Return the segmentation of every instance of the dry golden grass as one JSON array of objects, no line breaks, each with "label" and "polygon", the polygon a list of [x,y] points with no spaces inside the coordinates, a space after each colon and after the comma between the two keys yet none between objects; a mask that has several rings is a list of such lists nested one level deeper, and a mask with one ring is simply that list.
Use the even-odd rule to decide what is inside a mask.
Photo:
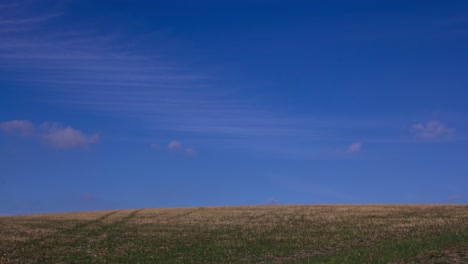
[{"label": "dry golden grass", "polygon": [[277,206],[212,207],[107,211],[33,215],[0,218],[0,263],[67,263],[71,261],[90,263],[129,263],[133,262],[148,263],[391,263],[416,263],[421,259],[431,259],[435,256],[440,259],[457,259],[463,263],[468,252],[468,206],[462,205],[328,205]]}]

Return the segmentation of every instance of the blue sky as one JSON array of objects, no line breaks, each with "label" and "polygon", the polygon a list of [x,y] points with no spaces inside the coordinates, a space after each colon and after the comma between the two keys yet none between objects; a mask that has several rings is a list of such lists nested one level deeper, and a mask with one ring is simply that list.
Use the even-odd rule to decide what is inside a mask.
[{"label": "blue sky", "polygon": [[468,192],[468,1],[458,1],[107,1],[1,0],[0,8],[0,214],[10,214],[124,208],[262,204],[372,203],[467,203]]}]

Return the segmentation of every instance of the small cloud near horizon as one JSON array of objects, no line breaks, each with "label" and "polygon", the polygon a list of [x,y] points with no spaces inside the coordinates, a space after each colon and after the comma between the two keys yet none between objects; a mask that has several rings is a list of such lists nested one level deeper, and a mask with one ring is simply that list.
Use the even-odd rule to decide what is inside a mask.
[{"label": "small cloud near horizon", "polygon": [[97,199],[96,198],[96,195],[92,193],[85,193],[81,195],[81,199],[84,200],[88,201],[93,200]]},{"label": "small cloud near horizon", "polygon": [[448,203],[449,202],[461,202],[459,201],[463,200],[464,197],[461,195],[453,195],[447,198]]},{"label": "small cloud near horizon", "polygon": [[419,123],[412,125],[411,130],[415,135],[416,137],[429,140],[434,140],[439,138],[452,136],[454,134],[455,130],[454,128],[450,128],[445,125],[439,121],[434,120],[423,123]]},{"label": "small cloud near horizon", "polygon": [[176,140],[172,140],[167,144],[167,148],[170,152],[180,154],[184,154],[182,155],[193,157],[197,155],[197,152],[192,148],[188,147],[184,147],[181,141]]},{"label": "small cloud near horizon", "polygon": [[265,204],[266,205],[278,205],[279,203],[276,199],[272,198],[271,198],[267,200]]},{"label": "small cloud near horizon", "polygon": [[85,148],[92,144],[97,143],[100,137],[99,134],[87,135],[80,131],[69,126],[65,127],[58,123],[43,123],[40,125],[36,125],[30,121],[26,120],[13,120],[0,123],[0,129],[7,133],[14,134],[25,137],[35,137],[56,148],[62,149],[81,148]]},{"label": "small cloud near horizon", "polygon": [[346,153],[350,154],[355,153],[357,153],[361,151],[362,146],[360,142],[355,142],[357,143],[352,143],[348,148],[346,151]]}]

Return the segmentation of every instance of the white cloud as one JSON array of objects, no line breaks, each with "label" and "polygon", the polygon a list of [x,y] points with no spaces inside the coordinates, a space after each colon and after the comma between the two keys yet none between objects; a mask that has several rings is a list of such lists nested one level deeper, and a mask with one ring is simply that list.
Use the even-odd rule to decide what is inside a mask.
[{"label": "white cloud", "polygon": [[455,131],[455,129],[451,128],[449,128],[440,122],[438,121],[429,121],[425,123],[422,123],[414,124],[411,129],[412,131],[416,136],[417,137],[425,139],[435,139],[443,137],[452,136]]},{"label": "white cloud", "polygon": [[197,153],[196,152],[193,148],[186,148],[185,151],[184,151],[187,156],[196,156]]},{"label": "white cloud", "polygon": [[179,141],[173,140],[168,143],[168,149],[171,151],[177,151],[181,149],[182,147],[182,143]]},{"label": "white cloud", "polygon": [[88,201],[95,200],[96,200],[96,195],[93,193],[85,193],[81,195],[81,199],[84,200]]},{"label": "white cloud", "polygon": [[33,123],[29,121],[25,120],[10,120],[12,121],[8,121],[0,123],[0,129],[8,133],[17,133],[22,136],[33,136],[35,132],[35,128]]},{"label": "white cloud", "polygon": [[351,144],[346,151],[346,153],[352,154],[350,153],[356,153],[361,151],[361,148],[362,146],[360,142],[356,142],[356,143]]},{"label": "white cloud", "polygon": [[60,148],[73,148],[86,147],[90,144],[95,143],[99,141],[99,135],[97,134],[92,135],[88,136],[84,134],[80,131],[72,128],[71,126],[63,127],[58,124],[54,124],[50,125],[46,123],[42,126],[44,131],[42,135],[43,140],[44,140],[51,144],[55,147]]},{"label": "white cloud", "polygon": [[265,204],[266,205],[278,205],[279,203],[276,199],[272,198],[271,198],[267,200]]},{"label": "white cloud", "polygon": [[449,199],[446,200],[451,201],[458,201],[463,199],[463,196],[461,195],[453,195],[447,198]]},{"label": "white cloud", "polygon": [[458,195],[452,195],[447,198],[445,202],[452,203],[463,203],[465,200],[463,195],[456,194]]},{"label": "white cloud", "polygon": [[175,140],[171,141],[170,141],[167,146],[168,150],[174,153],[181,154],[192,157],[197,155],[197,152],[192,148],[188,147],[184,147],[181,141]]},{"label": "white cloud", "polygon": [[0,129],[8,133],[15,133],[24,136],[34,137],[42,140],[57,148],[79,148],[86,147],[91,144],[99,142],[99,134],[90,135],[86,135],[82,132],[69,126],[65,127],[57,123],[44,123],[38,126],[27,120],[12,120],[0,123]]}]

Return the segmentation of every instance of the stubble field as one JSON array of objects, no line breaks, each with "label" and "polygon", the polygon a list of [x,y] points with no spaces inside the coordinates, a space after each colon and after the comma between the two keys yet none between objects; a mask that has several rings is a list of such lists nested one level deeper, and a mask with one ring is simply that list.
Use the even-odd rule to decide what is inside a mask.
[{"label": "stubble field", "polygon": [[468,205],[305,205],[301,206],[272,206],[210,207],[166,209],[144,209],[0,217],[0,263],[468,263]]}]

